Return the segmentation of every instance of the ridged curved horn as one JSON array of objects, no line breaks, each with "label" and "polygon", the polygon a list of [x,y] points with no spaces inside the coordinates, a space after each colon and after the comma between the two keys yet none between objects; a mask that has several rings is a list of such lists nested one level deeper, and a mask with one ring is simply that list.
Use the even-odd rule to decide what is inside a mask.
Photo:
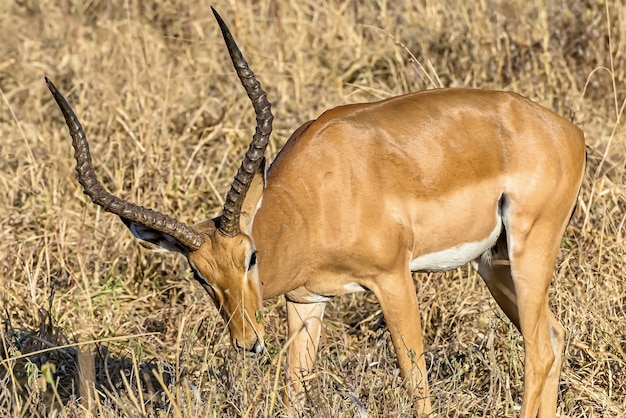
[{"label": "ridged curved horn", "polygon": [[45,80],[49,89],[61,110],[68,126],[75,152],[74,156],[76,160],[76,170],[78,174],[78,181],[82,186],[85,194],[89,196],[93,202],[107,211],[118,215],[124,222],[131,221],[160,232],[168,234],[193,251],[198,249],[204,241],[201,234],[191,227],[157,211],[130,203],[115,196],[106,191],[95,175],[88,143],[83,129],[77,117],[67,101],[50,80],[46,76]]},{"label": "ridged curved horn", "polygon": [[235,69],[247,94],[251,101],[256,115],[257,124],[255,132],[249,147],[227,194],[223,209],[219,230],[224,236],[232,237],[238,234],[240,230],[240,214],[244,199],[254,176],[261,162],[271,134],[273,116],[271,112],[271,104],[267,99],[266,94],[250,69],[228,28],[220,16],[212,6],[211,8],[219,25]]}]

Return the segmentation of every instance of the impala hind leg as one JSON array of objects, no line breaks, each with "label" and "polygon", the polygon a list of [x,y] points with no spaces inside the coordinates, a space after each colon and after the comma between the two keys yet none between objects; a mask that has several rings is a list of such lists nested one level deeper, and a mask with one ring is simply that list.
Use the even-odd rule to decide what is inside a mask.
[{"label": "impala hind leg", "polygon": [[284,403],[296,409],[302,409],[304,405],[306,387],[305,381],[313,369],[322,329],[322,323],[325,307],[325,302],[304,304],[287,301],[288,340],[287,357],[289,380],[283,399]]},{"label": "impala hind leg", "polygon": [[420,314],[416,292],[411,273],[407,271],[403,278],[393,277],[381,282],[379,286],[371,289],[375,294],[378,300],[393,342],[401,373],[411,394],[416,401],[414,407],[415,413],[426,415],[431,413],[432,409],[428,391],[427,369],[424,355]]},{"label": "impala hind leg", "polygon": [[483,260],[473,263],[484,280],[494,298],[505,313],[522,333],[525,349],[525,370],[524,395],[520,417],[555,417],[560,373],[564,344],[564,330],[550,310],[548,304],[548,289],[553,273],[560,235],[557,231],[542,231],[534,230],[527,235],[525,240],[512,240],[515,244],[515,250],[511,256],[507,247],[507,240],[504,233],[499,237],[491,262],[487,263]]}]

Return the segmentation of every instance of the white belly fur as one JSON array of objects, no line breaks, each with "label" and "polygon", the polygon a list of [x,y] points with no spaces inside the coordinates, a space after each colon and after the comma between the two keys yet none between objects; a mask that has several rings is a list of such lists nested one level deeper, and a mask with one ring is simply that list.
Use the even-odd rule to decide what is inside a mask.
[{"label": "white belly fur", "polygon": [[492,247],[495,243],[502,230],[502,222],[500,214],[498,212],[496,225],[495,229],[483,241],[465,243],[455,247],[424,255],[414,259],[410,263],[410,267],[411,271],[423,271],[434,272],[450,270],[464,265],[480,256]]}]

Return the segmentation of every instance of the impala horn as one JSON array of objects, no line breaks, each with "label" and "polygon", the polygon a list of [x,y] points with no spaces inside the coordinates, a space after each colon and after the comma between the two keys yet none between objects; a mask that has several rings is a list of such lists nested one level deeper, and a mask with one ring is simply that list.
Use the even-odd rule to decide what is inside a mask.
[{"label": "impala horn", "polygon": [[219,230],[224,236],[232,237],[240,233],[240,216],[243,203],[251,182],[262,161],[272,129],[273,116],[271,112],[271,104],[267,99],[266,94],[250,69],[227,26],[215,9],[211,8],[219,25],[235,69],[248,96],[252,103],[256,115],[257,125],[249,147],[227,194],[223,208]]},{"label": "impala horn", "polygon": [[46,76],[45,80],[49,89],[61,110],[68,126],[75,152],[76,166],[79,182],[82,186],[85,194],[89,196],[93,202],[109,212],[118,215],[128,227],[131,221],[157,231],[165,233],[173,237],[192,251],[196,250],[203,244],[203,236],[193,228],[168,216],[148,208],[136,205],[119,198],[107,192],[97,178],[93,166],[88,144],[85,133],[77,117],[67,101],[50,80]]}]

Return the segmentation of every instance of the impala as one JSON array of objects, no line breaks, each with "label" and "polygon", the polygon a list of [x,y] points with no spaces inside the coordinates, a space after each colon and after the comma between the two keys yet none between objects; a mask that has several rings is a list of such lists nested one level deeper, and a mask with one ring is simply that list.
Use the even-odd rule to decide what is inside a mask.
[{"label": "impala", "polygon": [[369,289],[378,299],[397,354],[399,366],[419,413],[431,412],[419,309],[411,272],[448,270],[471,263],[484,280],[495,300],[525,338],[525,379],[521,417],[555,417],[565,331],[548,308],[548,291],[561,239],[576,202],[585,167],[584,135],[575,125],[527,99],[513,93],[464,89],[439,89],[408,94],[373,103],[345,105],[331,110],[297,128],[265,173],[264,153],[269,139],[273,117],[266,95],[245,61],[225,23],[213,9],[236,71],[256,111],[257,125],[253,139],[230,188],[221,215],[191,227],[156,211],[129,203],[107,192],[96,178],[85,134],[68,102],[49,80],[45,79],[66,120],[73,142],[79,182],[93,202],[118,216],[139,240],[186,256],[198,282],[206,289],[227,323],[234,346],[257,354],[264,350],[264,327],[257,314],[264,299],[286,295],[290,344],[286,352],[290,379],[285,397],[303,401],[303,376],[313,369],[326,301],[333,296]]}]

